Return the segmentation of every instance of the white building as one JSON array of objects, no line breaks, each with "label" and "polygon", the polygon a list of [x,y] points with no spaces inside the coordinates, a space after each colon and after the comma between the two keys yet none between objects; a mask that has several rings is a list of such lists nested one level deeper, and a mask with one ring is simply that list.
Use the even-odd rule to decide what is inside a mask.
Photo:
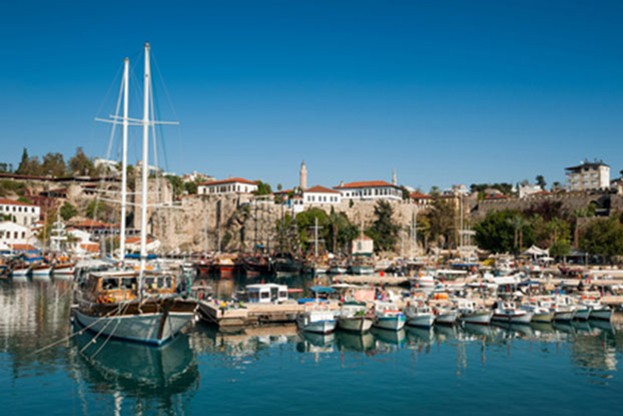
[{"label": "white building", "polygon": [[30,243],[31,235],[30,228],[11,221],[0,221],[0,245],[4,250],[11,249],[15,244],[24,245]]},{"label": "white building", "polygon": [[524,198],[528,196],[536,194],[541,193],[544,191],[539,185],[524,184],[519,186],[519,198]]},{"label": "white building", "polygon": [[565,168],[567,180],[567,189],[570,191],[581,191],[605,189],[609,189],[610,185],[610,167],[602,161],[598,161],[590,162],[586,160],[579,165]]},{"label": "white building", "polygon": [[228,179],[206,182],[199,184],[197,193],[200,195],[212,195],[235,194],[249,194],[258,190],[258,186],[256,182],[241,178],[228,178]]},{"label": "white building", "polygon": [[364,235],[358,238],[357,238],[352,241],[351,250],[352,255],[371,255],[374,250],[374,241],[369,237]]},{"label": "white building", "polygon": [[341,192],[317,185],[313,187],[303,190],[303,204],[308,205],[340,204],[342,197]]},{"label": "white building", "polygon": [[340,192],[343,199],[378,200],[376,199],[391,200],[402,200],[403,194],[402,189],[397,186],[384,181],[364,181],[360,182],[353,182],[339,185],[333,188]]},{"label": "white building", "polygon": [[17,201],[1,198],[0,199],[0,216],[4,216],[4,220],[12,220],[21,225],[29,227],[38,221],[40,217],[40,208],[37,206]]}]

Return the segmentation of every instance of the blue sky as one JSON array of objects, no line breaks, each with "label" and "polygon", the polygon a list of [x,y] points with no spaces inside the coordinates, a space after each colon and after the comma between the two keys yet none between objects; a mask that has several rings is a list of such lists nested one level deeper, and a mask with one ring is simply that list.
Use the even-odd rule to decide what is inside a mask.
[{"label": "blue sky", "polygon": [[[310,184],[335,185],[342,181],[389,179],[394,168],[401,183],[428,191],[433,184],[443,188],[459,183],[532,180],[542,173],[548,182],[564,181],[564,168],[587,158],[599,158],[611,165],[614,177],[623,165],[623,2],[591,1],[265,1],[140,2],[24,1],[0,4],[0,161],[17,163],[25,146],[33,156],[56,150],[69,155],[80,145],[91,155],[106,155],[108,127],[93,120],[113,112],[123,57],[138,63],[143,43],[149,39],[163,83],[156,83],[158,106],[163,119],[177,119],[182,125],[164,130],[167,169],[179,173],[197,170],[219,177],[240,176],[291,186],[297,182],[299,163],[306,160]],[[131,149],[138,149],[136,130]],[[132,115],[140,117],[138,101]]]}]

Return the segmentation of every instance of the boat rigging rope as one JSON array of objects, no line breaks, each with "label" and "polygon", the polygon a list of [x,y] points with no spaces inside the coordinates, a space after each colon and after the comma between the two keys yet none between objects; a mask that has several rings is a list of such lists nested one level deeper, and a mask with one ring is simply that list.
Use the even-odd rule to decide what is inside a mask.
[{"label": "boat rigging rope", "polygon": [[35,355],[40,353],[46,350],[62,343],[74,337],[75,336],[81,334],[85,330],[89,329],[105,318],[111,317],[112,312],[118,312],[116,311],[112,311],[107,314],[102,316],[85,327],[79,331],[74,332],[65,337],[64,337],[45,346],[32,352],[31,351],[31,355]]}]

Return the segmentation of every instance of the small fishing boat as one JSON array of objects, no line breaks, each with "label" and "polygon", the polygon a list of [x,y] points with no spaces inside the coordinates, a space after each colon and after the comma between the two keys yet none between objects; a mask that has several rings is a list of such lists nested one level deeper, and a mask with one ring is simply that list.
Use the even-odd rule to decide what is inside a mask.
[{"label": "small fishing boat", "polygon": [[368,309],[365,303],[359,302],[345,302],[341,307],[337,317],[338,327],[341,329],[352,332],[360,333],[364,333],[370,330],[371,327],[374,322],[373,316],[368,313]]},{"label": "small fishing boat", "polygon": [[75,263],[71,262],[61,262],[63,263],[58,263],[54,265],[52,272],[54,277],[69,277],[74,276],[75,270]]},{"label": "small fishing boat", "polygon": [[522,309],[533,314],[531,322],[544,323],[551,323],[554,318],[554,313],[551,309],[551,305],[549,302],[545,301],[538,300],[523,304],[519,307]]},{"label": "small fishing boat", "polygon": [[492,319],[496,321],[509,323],[514,324],[528,324],[532,321],[533,313],[517,307],[514,302],[506,302],[501,302],[498,306],[494,311]]},{"label": "small fishing boat", "polygon": [[406,324],[410,326],[420,327],[424,327],[428,328],[432,326],[435,321],[435,316],[433,312],[430,307],[423,302],[417,302],[416,304],[406,307],[404,312],[407,320]]},{"label": "small fishing boat", "polygon": [[392,303],[377,301],[375,304],[375,320],[372,326],[393,331],[398,331],[405,327],[406,322],[406,318],[402,311],[394,304]]},{"label": "small fishing boat", "polygon": [[309,307],[298,315],[296,321],[298,327],[303,331],[322,334],[327,334],[332,332],[336,329],[337,321],[336,316],[334,311],[328,309],[328,306],[317,303]]},{"label": "small fishing boat", "polygon": [[468,324],[489,325],[493,315],[492,311],[483,307],[478,306],[474,301],[464,299],[460,299],[458,303],[458,309],[460,316],[461,321]]},{"label": "small fishing boat", "polygon": [[576,309],[570,297],[568,296],[557,296],[552,307],[554,314],[554,321],[571,321],[575,318]]},{"label": "small fishing boat", "polygon": [[459,313],[456,309],[450,308],[436,307],[438,308],[434,308],[435,318],[435,324],[446,325],[454,325],[459,317]]}]

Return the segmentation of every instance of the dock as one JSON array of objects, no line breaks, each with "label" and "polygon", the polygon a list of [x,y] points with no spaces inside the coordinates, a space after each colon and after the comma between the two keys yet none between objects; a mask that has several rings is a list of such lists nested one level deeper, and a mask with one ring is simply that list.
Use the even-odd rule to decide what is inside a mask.
[{"label": "dock", "polygon": [[291,323],[295,322],[297,315],[305,310],[305,306],[294,302],[290,302],[279,304],[267,304],[247,303],[243,307],[235,306],[229,306],[223,310],[216,302],[202,301],[199,304],[199,311],[202,319],[221,328],[244,327],[274,324]]}]

